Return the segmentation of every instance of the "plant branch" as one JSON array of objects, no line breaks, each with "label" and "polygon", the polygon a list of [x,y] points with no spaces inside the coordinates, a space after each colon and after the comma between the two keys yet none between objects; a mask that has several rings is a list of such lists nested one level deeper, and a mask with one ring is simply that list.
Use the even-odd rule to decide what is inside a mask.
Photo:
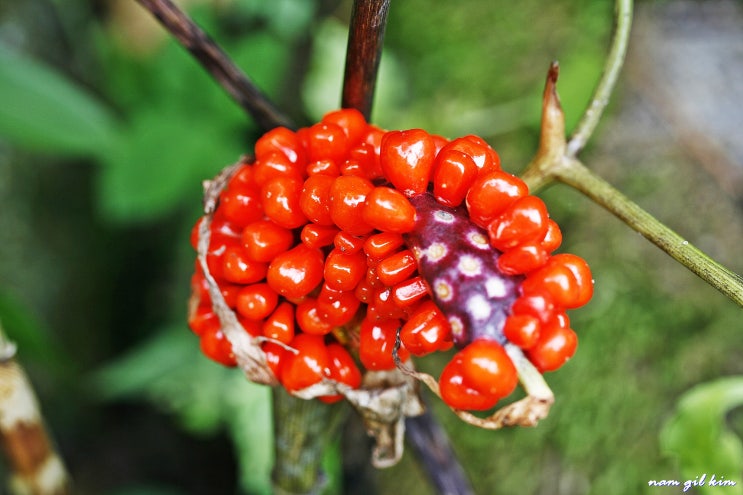
[{"label": "plant branch", "polygon": [[357,108],[365,117],[369,122],[372,107],[379,64],[381,57],[384,36],[390,0],[355,0],[350,26],[341,106],[345,108]]},{"label": "plant branch", "polygon": [[260,128],[267,130],[280,126],[293,127],[291,120],[282,113],[268,98],[234,63],[217,44],[182,11],[169,0],[137,0],[140,4],[154,15],[158,20],[194,57],[241,107],[253,118]]},{"label": "plant branch", "polygon": [[9,465],[11,492],[20,495],[67,495],[70,491],[70,481],[67,471],[48,434],[32,385],[23,369],[14,358],[16,346],[8,340],[0,326],[0,407],[0,443]]},{"label": "plant branch", "polygon": [[628,226],[641,234],[683,265],[738,304],[743,306],[743,278],[716,262],[644,210],[584,166],[580,161],[570,154],[564,135],[564,116],[557,93],[556,84],[558,74],[557,65],[553,64],[549,70],[543,96],[542,124],[540,138],[540,145],[537,153],[522,175],[530,190],[535,190],[556,179],[575,188],[625,222]]},{"label": "plant branch", "polygon": [[556,178],[578,190],[597,203],[605,208],[668,254],[739,305],[743,307],[743,278],[715,261],[633,202],[601,178],[592,172],[577,160],[573,159],[556,169]]},{"label": "plant branch", "polygon": [[575,157],[583,148],[594,131],[598,124],[615,86],[622,68],[627,50],[632,22],[633,0],[617,0],[615,7],[615,28],[610,50],[607,56],[602,76],[597,86],[590,102],[567,145],[567,156]]}]

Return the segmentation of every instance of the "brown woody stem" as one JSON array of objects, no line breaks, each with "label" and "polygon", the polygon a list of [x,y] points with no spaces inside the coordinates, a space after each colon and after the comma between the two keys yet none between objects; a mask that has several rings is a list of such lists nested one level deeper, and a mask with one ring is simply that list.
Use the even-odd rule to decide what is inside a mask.
[{"label": "brown woody stem", "polygon": [[390,0],[356,0],[354,4],[349,34],[342,99],[342,107],[359,109],[368,121],[370,118],[386,23]]},{"label": "brown woody stem", "polygon": [[182,11],[169,0],[137,0],[140,4],[154,15],[158,20],[194,57],[244,110],[250,114],[261,129],[268,130],[280,126],[293,127],[291,120],[275,107],[268,98],[234,63],[217,44]]}]

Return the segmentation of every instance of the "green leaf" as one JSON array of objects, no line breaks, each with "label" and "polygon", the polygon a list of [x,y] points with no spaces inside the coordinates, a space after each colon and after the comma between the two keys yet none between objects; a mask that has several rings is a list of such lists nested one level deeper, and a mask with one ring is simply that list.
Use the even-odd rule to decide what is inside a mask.
[{"label": "green leaf", "polygon": [[8,338],[18,346],[19,355],[23,358],[29,357],[38,361],[42,361],[48,366],[53,369],[60,365],[60,356],[53,351],[56,347],[43,326],[34,316],[31,310],[10,294],[0,290],[0,325]]},{"label": "green leaf", "polygon": [[[696,487],[702,494],[739,495],[743,494],[743,486],[741,480],[743,461],[743,444],[738,436],[725,426],[725,416],[728,411],[743,404],[743,377],[731,377],[696,386],[680,398],[675,414],[668,420],[660,434],[661,447],[664,452],[678,461],[682,475],[692,481],[705,474],[705,485]],[[713,474],[716,481],[723,479],[737,483],[732,486],[709,486]]]},{"label": "green leaf", "polygon": [[201,196],[201,181],[214,175],[219,169],[236,161],[240,154],[240,148],[237,133],[213,120],[186,118],[185,114],[165,112],[155,108],[135,114],[131,125],[108,156],[104,157],[104,165],[99,178],[97,193],[102,213],[111,220],[122,222],[149,221],[171,212],[174,208],[188,200],[198,202]]},{"label": "green leaf", "polygon": [[106,153],[117,133],[117,123],[110,110],[87,90],[71,81],[54,69],[30,58],[16,55],[0,44],[0,136],[14,144],[46,152],[98,155]]}]

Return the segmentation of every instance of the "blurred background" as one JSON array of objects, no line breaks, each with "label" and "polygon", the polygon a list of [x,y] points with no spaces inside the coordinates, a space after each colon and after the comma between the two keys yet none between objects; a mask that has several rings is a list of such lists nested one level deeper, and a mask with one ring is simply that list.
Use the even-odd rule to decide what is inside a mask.
[{"label": "blurred background", "polygon": [[[258,135],[258,128],[134,0],[1,0],[0,9],[0,318],[35,386],[49,426],[80,494],[152,495],[266,493],[272,460],[269,391],[203,358],[184,320],[194,256],[187,238],[201,207],[201,182],[249,151]],[[739,408],[743,367],[743,320],[740,308],[597,206],[566,186],[556,185],[540,193],[564,232],[563,250],[581,255],[591,263],[597,285],[593,302],[570,316],[580,337],[579,353],[567,366],[547,377],[557,397],[551,415],[536,428],[488,432],[463,424],[438,402],[432,402],[478,494],[664,494],[682,491],[648,486],[648,480],[691,479],[706,472],[738,481],[738,487],[697,493],[736,494],[743,483],[743,415]],[[732,1],[638,1],[626,68],[605,119],[581,156],[586,164],[701,249],[738,273],[743,272],[743,84],[743,3]],[[551,60],[561,62],[559,89],[570,129],[576,124],[599,77],[613,27],[613,2],[607,0],[509,1],[498,0],[392,1],[373,120],[384,128],[420,127],[451,137],[472,133],[482,135],[500,152],[506,170],[518,174],[536,149],[542,85]],[[289,115],[304,125],[339,106],[350,0],[194,0],[178,2]],[[363,486],[345,486],[344,493],[433,494],[414,458],[408,453],[398,466],[369,474]],[[342,469],[337,460],[327,469],[338,480]],[[420,364],[432,372],[440,365],[434,358]],[[723,437],[728,450],[715,461]]]}]

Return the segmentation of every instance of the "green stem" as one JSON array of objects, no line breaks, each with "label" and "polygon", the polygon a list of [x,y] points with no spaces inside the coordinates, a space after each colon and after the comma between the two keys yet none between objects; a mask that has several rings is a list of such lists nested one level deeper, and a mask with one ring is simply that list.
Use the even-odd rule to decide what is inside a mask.
[{"label": "green stem", "polygon": [[588,169],[577,160],[566,159],[552,171],[556,178],[580,191],[595,202],[598,203],[694,273],[741,306],[743,306],[743,278],[715,261],[633,202],[608,183]]},{"label": "green stem", "polygon": [[276,462],[272,473],[274,493],[280,495],[323,495],[326,482],[321,466],[325,449],[337,436],[347,409],[343,404],[329,405],[317,400],[306,400],[293,397],[281,387],[274,387],[272,392],[275,442],[274,443]]},{"label": "green stem", "polygon": [[632,22],[633,0],[617,0],[615,7],[615,19],[616,24],[610,50],[607,56],[602,76],[595,90],[592,98],[573,134],[567,145],[567,155],[573,157],[582,150],[598,124],[615,86],[623,65],[628,45]]}]

